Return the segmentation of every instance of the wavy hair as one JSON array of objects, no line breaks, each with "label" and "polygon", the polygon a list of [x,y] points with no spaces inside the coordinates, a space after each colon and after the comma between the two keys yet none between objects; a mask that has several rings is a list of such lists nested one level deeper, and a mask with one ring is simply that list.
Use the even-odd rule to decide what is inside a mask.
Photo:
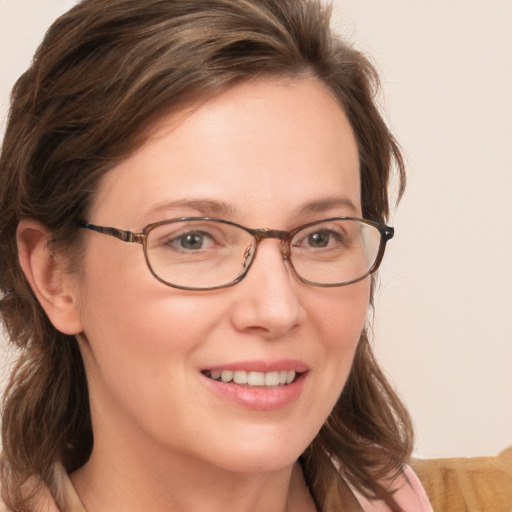
[{"label": "wavy hair", "polygon": [[[53,249],[66,252],[72,262],[70,273],[78,270],[84,243],[75,222],[88,215],[100,178],[141,146],[151,126],[164,115],[172,114],[197,99],[210,97],[238,83],[260,77],[312,77],[323,83],[334,95],[350,121],[359,149],[363,217],[384,222],[389,214],[388,188],[394,175],[400,197],[404,186],[404,165],[398,146],[375,105],[379,79],[368,59],[330,29],[330,10],[314,0],[84,0],[58,19],[48,31],[27,71],[19,78],[12,91],[10,111],[0,159],[0,311],[10,342],[19,352],[3,401],[2,426],[3,453],[0,465],[1,484],[6,504],[17,511],[30,510],[30,498],[37,490],[36,481],[58,494],[53,478],[54,463],[61,462],[69,473],[83,465],[90,455],[93,442],[86,376],[76,339],[57,331],[47,318],[29,286],[18,261],[16,230],[21,218],[39,219],[51,232]],[[305,477],[320,510],[328,488],[334,482],[346,489],[345,481],[368,497],[383,499],[396,511],[392,488],[382,483],[399,474],[413,449],[410,417],[375,362],[366,330],[361,337],[349,379],[334,409],[316,438],[301,457]]]}]

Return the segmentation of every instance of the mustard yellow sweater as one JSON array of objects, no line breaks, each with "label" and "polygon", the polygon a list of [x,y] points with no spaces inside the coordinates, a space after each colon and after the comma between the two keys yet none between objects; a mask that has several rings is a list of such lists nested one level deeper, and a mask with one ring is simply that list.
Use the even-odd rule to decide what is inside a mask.
[{"label": "mustard yellow sweater", "polygon": [[418,476],[426,491],[435,512],[512,512],[512,445],[495,457],[451,458],[424,460],[414,460],[411,465]]}]

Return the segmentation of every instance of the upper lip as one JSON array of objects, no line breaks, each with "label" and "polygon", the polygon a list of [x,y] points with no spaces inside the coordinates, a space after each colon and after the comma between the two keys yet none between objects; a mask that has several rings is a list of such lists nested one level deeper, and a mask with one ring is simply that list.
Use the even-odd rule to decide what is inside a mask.
[{"label": "upper lip", "polygon": [[297,373],[302,373],[308,371],[308,366],[302,361],[291,359],[282,359],[280,360],[271,361],[261,360],[250,360],[217,364],[203,368],[202,371],[221,371],[225,370],[230,371],[262,372],[265,373],[285,370],[290,371],[294,371]]}]

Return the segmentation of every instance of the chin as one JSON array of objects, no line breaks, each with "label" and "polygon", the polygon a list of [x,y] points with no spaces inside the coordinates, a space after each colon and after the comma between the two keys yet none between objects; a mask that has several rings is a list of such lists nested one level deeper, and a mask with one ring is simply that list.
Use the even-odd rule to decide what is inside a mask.
[{"label": "chin", "polygon": [[287,432],[278,436],[273,436],[268,433],[262,433],[258,436],[244,436],[237,439],[231,438],[215,452],[211,458],[216,466],[225,470],[238,473],[273,472],[292,466],[306,449],[312,440],[311,436],[306,436],[292,433],[287,428]]},{"label": "chin", "polygon": [[257,473],[268,473],[277,472],[294,465],[301,453],[287,454],[281,454],[277,455],[271,452],[261,453],[262,452],[249,455],[245,455],[239,454],[236,456],[221,460],[216,460],[216,466],[230,472],[242,474]]}]

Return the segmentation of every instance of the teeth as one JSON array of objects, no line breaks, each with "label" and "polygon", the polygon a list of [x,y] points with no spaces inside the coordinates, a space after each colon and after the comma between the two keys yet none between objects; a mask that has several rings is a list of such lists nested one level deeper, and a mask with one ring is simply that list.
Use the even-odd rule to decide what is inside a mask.
[{"label": "teeth", "polygon": [[275,386],[279,385],[279,372],[270,372],[265,374],[265,386]]},{"label": "teeth", "polygon": [[233,381],[237,384],[247,384],[248,382],[248,377],[247,372],[243,371],[236,371],[234,372]]},{"label": "teeth", "polygon": [[226,383],[230,382],[232,380],[233,376],[233,372],[228,370],[225,370],[221,372],[221,380]]},{"label": "teeth", "polygon": [[264,373],[265,372],[257,372],[235,371],[226,370],[220,371],[216,370],[216,371],[207,372],[207,375],[214,380],[219,380],[225,383],[233,382],[240,385],[256,386],[261,387],[275,387],[290,384],[296,378],[296,372],[284,370]]},{"label": "teeth", "polygon": [[249,372],[248,375],[247,379],[247,383],[251,386],[263,386],[265,383],[265,374],[261,372]]}]

